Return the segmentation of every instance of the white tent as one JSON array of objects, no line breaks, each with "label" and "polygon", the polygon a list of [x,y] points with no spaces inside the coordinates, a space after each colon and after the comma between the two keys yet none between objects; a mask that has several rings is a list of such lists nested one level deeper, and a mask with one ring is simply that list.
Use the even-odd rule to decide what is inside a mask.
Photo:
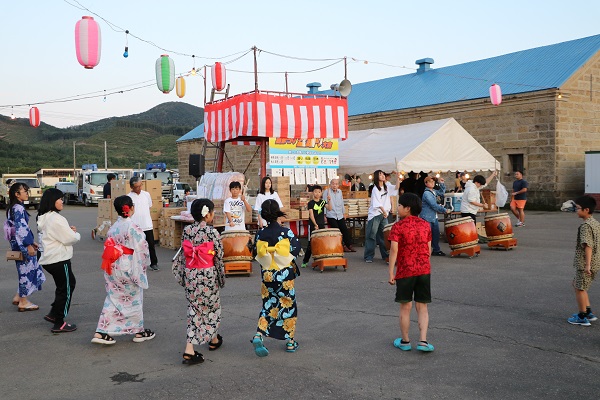
[{"label": "white tent", "polygon": [[378,169],[388,172],[392,170],[410,172],[429,171],[467,171],[500,170],[500,163],[486,150],[453,118],[445,119],[408,125],[349,132],[347,141],[339,141],[340,173],[371,173]]}]

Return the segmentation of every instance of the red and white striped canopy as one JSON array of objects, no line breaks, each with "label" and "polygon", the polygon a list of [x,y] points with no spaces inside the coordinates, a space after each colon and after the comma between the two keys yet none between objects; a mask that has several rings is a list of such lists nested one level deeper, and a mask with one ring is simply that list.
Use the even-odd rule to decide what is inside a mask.
[{"label": "red and white striped canopy", "polygon": [[210,142],[219,142],[231,140],[240,137],[320,138],[346,139],[347,135],[348,115],[347,100],[338,97],[307,95],[292,95],[280,93],[272,93],[250,92],[219,101],[207,104],[205,108],[205,139]]}]

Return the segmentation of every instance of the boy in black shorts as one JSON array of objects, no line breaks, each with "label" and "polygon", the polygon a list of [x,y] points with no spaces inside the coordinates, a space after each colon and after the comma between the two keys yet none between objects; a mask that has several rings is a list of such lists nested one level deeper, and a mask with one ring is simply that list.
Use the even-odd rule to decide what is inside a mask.
[{"label": "boy in black shorts", "polygon": [[432,235],[430,226],[428,222],[418,217],[422,208],[422,203],[418,196],[412,193],[405,193],[399,199],[398,214],[401,220],[395,223],[391,230],[389,237],[391,244],[389,256],[389,283],[397,287],[395,301],[400,303],[400,313],[399,318],[402,337],[394,340],[394,346],[406,352],[412,348],[409,337],[410,315],[412,307],[413,295],[418,316],[418,323],[420,331],[420,339],[415,349],[426,352],[430,352],[434,350],[433,346],[427,342],[427,334],[429,318],[427,304],[431,302],[430,279],[430,260]]},{"label": "boy in black shorts", "polygon": [[309,220],[309,225],[308,244],[306,249],[301,267],[306,268],[311,256],[311,245],[310,241],[311,235],[316,230],[325,228],[325,209],[331,210],[332,206],[322,199],[322,187],[319,185],[314,185],[310,188],[313,194],[313,199],[308,202]]}]

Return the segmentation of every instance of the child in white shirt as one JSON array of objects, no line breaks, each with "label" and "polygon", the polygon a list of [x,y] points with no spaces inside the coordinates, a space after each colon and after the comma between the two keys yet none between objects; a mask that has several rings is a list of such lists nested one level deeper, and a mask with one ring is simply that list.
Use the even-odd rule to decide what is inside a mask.
[{"label": "child in white shirt", "polygon": [[225,231],[236,230],[245,230],[245,211],[251,212],[253,210],[242,193],[241,183],[237,181],[233,181],[229,185],[231,196],[225,200],[223,210],[226,216],[226,220]]}]

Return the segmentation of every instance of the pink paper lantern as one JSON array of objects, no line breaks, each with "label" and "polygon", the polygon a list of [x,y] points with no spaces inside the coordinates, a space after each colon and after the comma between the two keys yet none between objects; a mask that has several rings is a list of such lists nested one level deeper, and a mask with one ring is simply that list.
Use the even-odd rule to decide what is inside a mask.
[{"label": "pink paper lantern", "polygon": [[101,33],[99,24],[90,16],[83,16],[81,20],[76,23],[75,32],[76,54],[79,63],[87,69],[91,69],[98,65],[100,61],[101,51]]},{"label": "pink paper lantern", "polygon": [[224,65],[220,62],[216,62],[211,68],[212,81],[213,87],[216,91],[221,91],[225,88],[226,84],[226,70]]},{"label": "pink paper lantern", "polygon": [[37,107],[31,107],[31,108],[29,112],[29,117],[30,125],[35,128],[39,127],[40,123],[40,119],[39,110]]},{"label": "pink paper lantern", "polygon": [[492,84],[489,90],[490,94],[490,98],[493,105],[497,106],[501,104],[502,100],[502,95],[500,86],[496,84]]}]

